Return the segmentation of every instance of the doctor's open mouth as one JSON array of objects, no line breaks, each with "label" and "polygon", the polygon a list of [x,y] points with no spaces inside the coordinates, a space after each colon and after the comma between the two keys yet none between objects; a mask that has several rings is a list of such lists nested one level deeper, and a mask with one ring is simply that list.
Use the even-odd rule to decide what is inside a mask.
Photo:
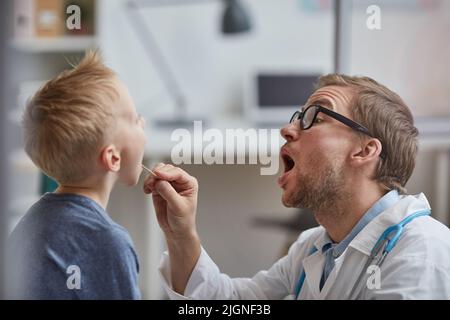
[{"label": "doctor's open mouth", "polygon": [[282,175],[278,178],[278,183],[281,188],[284,188],[288,181],[289,176],[295,166],[295,162],[293,158],[292,158],[287,150],[283,147],[280,151],[280,155],[283,161],[284,167],[284,171]]}]

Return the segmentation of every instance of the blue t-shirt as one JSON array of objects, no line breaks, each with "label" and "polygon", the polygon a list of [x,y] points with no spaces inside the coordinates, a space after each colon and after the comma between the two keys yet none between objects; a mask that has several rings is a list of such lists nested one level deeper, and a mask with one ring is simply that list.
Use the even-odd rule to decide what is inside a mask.
[{"label": "blue t-shirt", "polygon": [[12,298],[27,299],[139,299],[138,277],[139,265],[132,241],[127,231],[111,219],[103,208],[91,199],[80,195],[68,194],[47,193],[31,207],[9,237],[7,245],[8,281],[8,291]]}]

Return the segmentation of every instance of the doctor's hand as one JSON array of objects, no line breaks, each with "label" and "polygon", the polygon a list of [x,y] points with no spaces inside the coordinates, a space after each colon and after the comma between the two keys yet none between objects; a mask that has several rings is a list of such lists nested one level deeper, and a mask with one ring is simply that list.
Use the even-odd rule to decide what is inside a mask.
[{"label": "doctor's hand", "polygon": [[158,222],[165,235],[168,240],[183,240],[197,235],[195,219],[196,215],[198,190],[198,183],[196,179],[181,169],[168,164],[159,163],[153,170],[157,177],[149,175],[144,183],[144,192],[152,195]]},{"label": "doctor's hand", "polygon": [[198,183],[196,179],[188,174],[182,169],[169,165],[159,164],[153,170],[157,177],[151,175],[147,178],[144,184],[144,192],[152,195],[158,222],[165,235],[170,259],[172,289],[180,294],[184,294],[185,289],[191,274],[200,256],[201,250],[200,240],[197,233],[195,220],[196,216],[198,189]]}]

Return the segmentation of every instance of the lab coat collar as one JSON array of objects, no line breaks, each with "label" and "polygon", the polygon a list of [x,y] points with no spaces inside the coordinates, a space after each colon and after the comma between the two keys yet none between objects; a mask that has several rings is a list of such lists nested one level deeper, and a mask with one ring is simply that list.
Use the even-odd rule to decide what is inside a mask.
[{"label": "lab coat collar", "polygon": [[362,217],[352,229],[341,242],[334,244],[327,233],[317,242],[317,245],[322,245],[317,249],[324,253],[331,245],[333,248],[333,254],[335,258],[341,255],[346,249],[351,242],[356,236],[359,232],[363,230],[366,225],[384,211],[396,204],[400,199],[397,190],[392,190],[387,193],[373,204],[372,207],[368,209]]},{"label": "lab coat collar", "polygon": [[[400,198],[400,197],[395,189],[387,193],[374,204],[364,215],[351,231],[350,233],[357,233],[354,235],[348,235],[342,240],[348,242],[345,244],[341,241],[337,246],[343,246],[339,255],[340,256],[345,250],[358,233],[362,231],[366,225],[384,211],[396,204]],[[322,228],[319,234],[314,242],[314,245],[318,251],[324,252],[324,247],[332,242],[326,230]],[[367,220],[359,230],[355,230],[363,219]]]},{"label": "lab coat collar", "polygon": [[329,243],[330,239],[327,234],[326,229],[321,226],[319,227],[320,231],[320,232],[314,243],[315,248],[321,252],[324,245],[327,245],[325,244]]},{"label": "lab coat collar", "polygon": [[409,215],[417,211],[422,210],[431,209],[428,201],[426,197],[423,193],[416,195],[405,195],[399,196],[400,199],[397,203],[380,214],[369,223],[353,240],[348,247],[352,247],[366,255],[370,255],[371,250],[382,233],[390,226],[398,223]]}]

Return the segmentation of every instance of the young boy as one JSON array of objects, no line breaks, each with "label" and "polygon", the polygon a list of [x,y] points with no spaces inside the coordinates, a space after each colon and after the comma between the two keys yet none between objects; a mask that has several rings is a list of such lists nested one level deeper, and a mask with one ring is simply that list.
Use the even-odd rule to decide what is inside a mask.
[{"label": "young boy", "polygon": [[138,286],[138,261],[130,236],[124,228],[112,221],[105,210],[113,187],[117,181],[130,186],[137,184],[140,173],[146,139],[144,132],[144,121],[137,113],[127,89],[111,69],[105,66],[96,52],[89,52],[79,64],[69,71],[65,71],[45,84],[28,103],[23,118],[25,150],[34,163],[44,172],[58,182],[59,188],[53,193],[48,193],[32,206],[10,236],[8,243],[8,249],[10,293],[12,298],[39,299],[140,299],[140,292]]}]

